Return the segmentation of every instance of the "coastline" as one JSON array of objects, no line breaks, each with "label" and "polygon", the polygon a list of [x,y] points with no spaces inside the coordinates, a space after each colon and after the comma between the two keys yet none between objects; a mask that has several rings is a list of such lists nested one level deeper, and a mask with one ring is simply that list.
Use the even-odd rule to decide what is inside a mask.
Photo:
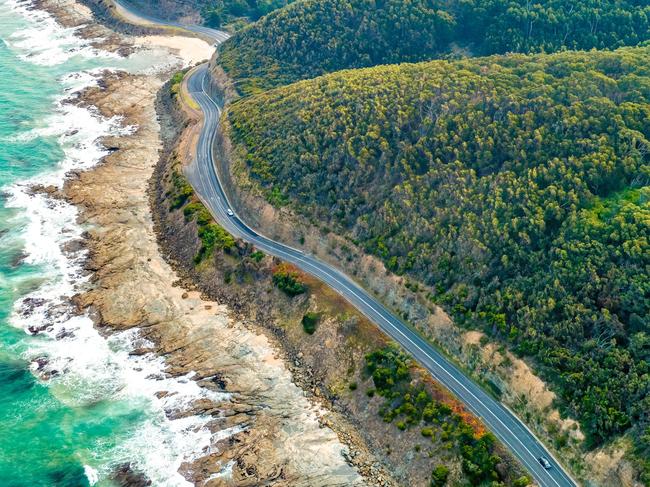
[{"label": "coastline", "polygon": [[[83,244],[89,254],[84,268],[90,273],[89,289],[74,297],[75,305],[93,317],[96,327],[105,338],[127,330],[140,336],[130,353],[131,357],[164,357],[166,375],[207,392],[197,398],[185,397],[181,407],[167,413],[171,420],[200,415],[211,434],[210,445],[195,458],[181,466],[183,476],[198,485],[251,485],[273,480],[276,485],[357,485],[363,480],[340,453],[345,449],[331,429],[322,426],[320,418],[327,414],[308,400],[292,380],[291,375],[266,337],[253,333],[232,317],[228,309],[218,303],[201,299],[198,292],[180,287],[177,276],[160,254],[149,209],[148,182],[161,150],[160,129],[154,107],[157,94],[171,73],[169,68],[166,74],[132,75],[105,71],[97,85],[84,90],[79,97],[80,106],[95,106],[102,117],[122,116],[122,125],[135,127],[131,133],[103,138],[100,143],[110,151],[97,165],[88,170],[69,174],[61,195],[79,209],[79,222],[85,229]],[[78,33],[91,38],[104,37],[99,47],[123,55],[137,51],[139,43],[175,50],[175,41],[155,36],[133,42],[93,21],[87,8],[69,0],[63,4],[42,2],[39,6],[52,14],[66,27],[81,27]],[[175,394],[162,389],[155,394],[162,403]],[[174,36],[182,45],[179,52],[183,55],[193,51],[182,38]],[[128,467],[121,477],[125,483],[131,473]],[[186,59],[188,65],[199,59]]]}]

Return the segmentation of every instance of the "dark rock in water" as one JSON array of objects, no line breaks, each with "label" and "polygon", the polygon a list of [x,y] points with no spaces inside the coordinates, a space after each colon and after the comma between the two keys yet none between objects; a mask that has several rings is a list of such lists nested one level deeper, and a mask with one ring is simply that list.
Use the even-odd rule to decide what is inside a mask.
[{"label": "dark rock in water", "polygon": [[65,316],[69,314],[70,308],[67,303],[62,303],[55,306],[52,306],[47,309],[45,313],[45,316],[48,320],[53,321],[60,319]]},{"label": "dark rock in water", "polygon": [[23,300],[20,309],[20,313],[23,317],[31,315],[34,309],[41,306],[45,304],[46,300],[41,298],[34,298],[28,297]]},{"label": "dark rock in water", "polygon": [[49,365],[49,361],[47,357],[41,356],[32,361],[32,365],[36,365],[31,369],[38,374],[41,380],[45,381],[49,380],[54,377],[58,376],[60,373],[57,369],[47,370],[47,366]]},{"label": "dark rock in water", "polygon": [[55,369],[51,369],[53,370],[43,372],[41,375],[41,378],[46,381],[50,379],[59,375],[61,373],[57,370]]},{"label": "dark rock in water", "polygon": [[43,324],[39,325],[31,325],[27,327],[28,332],[32,335],[35,335],[40,333],[44,331],[51,331],[52,329],[51,325],[46,324]]},{"label": "dark rock in water", "polygon": [[67,253],[76,253],[84,249],[84,244],[83,240],[79,239],[75,239],[68,242],[63,245],[63,251]]},{"label": "dark rock in water", "polygon": [[44,367],[48,365],[49,361],[46,357],[38,357],[32,362],[36,364],[36,370],[39,371],[43,369]]},{"label": "dark rock in water", "polygon": [[118,466],[110,477],[111,480],[121,487],[147,487],[152,485],[152,482],[142,473],[134,470],[129,463]]},{"label": "dark rock in water", "polygon": [[60,199],[62,198],[61,192],[56,186],[50,185],[46,186],[39,184],[35,184],[30,187],[28,191],[30,195],[44,194],[53,198]]},{"label": "dark rock in water", "polygon": [[64,339],[65,338],[74,337],[74,333],[71,331],[64,328],[62,328],[57,334],[55,338],[58,340]]},{"label": "dark rock in water", "polygon": [[129,355],[135,356],[139,356],[144,355],[148,353],[152,353],[156,350],[150,347],[139,347],[129,352]]},{"label": "dark rock in water", "polygon": [[27,256],[28,255],[23,252],[19,252],[12,257],[10,265],[14,269],[18,267],[22,264],[24,260]]}]

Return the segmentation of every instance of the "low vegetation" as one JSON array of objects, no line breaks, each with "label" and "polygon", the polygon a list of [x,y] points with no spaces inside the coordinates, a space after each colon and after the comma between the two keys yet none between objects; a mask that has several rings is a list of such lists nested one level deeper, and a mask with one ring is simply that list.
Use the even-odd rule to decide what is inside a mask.
[{"label": "low vegetation", "polygon": [[264,253],[258,250],[252,252],[250,256],[252,260],[253,260],[258,263],[261,262],[265,255]]},{"label": "low vegetation", "polygon": [[[403,430],[420,426],[423,437],[444,443],[447,449],[455,449],[461,454],[463,471],[473,486],[485,482],[502,480],[496,468],[502,460],[494,451],[495,439],[491,434],[483,431],[478,432],[448,405],[432,398],[424,385],[413,379],[410,372],[411,362],[410,358],[396,348],[389,346],[366,355],[366,368],[373,381],[377,394],[386,399],[380,412],[386,422],[396,421],[396,426]],[[445,466],[438,466],[432,473],[432,485],[444,485],[449,471]]]},{"label": "low vegetation", "polygon": [[170,95],[173,97],[179,96],[181,85],[185,74],[185,71],[177,71],[172,77],[169,82],[170,90]]},{"label": "low vegetation", "polygon": [[342,69],[365,67],[383,64],[429,60],[445,56],[484,55],[511,52],[552,52],[564,49],[608,49],[637,44],[650,39],[650,5],[634,0],[593,0],[577,2],[570,0],[548,0],[536,3],[522,0],[466,0],[459,2],[435,0],[304,0],[274,12],[239,33],[220,47],[219,63],[236,80],[239,91],[245,95]]},{"label": "low vegetation", "polygon": [[168,196],[170,199],[169,207],[170,211],[178,209],[185,205],[188,199],[192,197],[194,193],[193,189],[187,180],[178,172],[174,171],[171,176],[172,185]]},{"label": "low vegetation", "polygon": [[177,171],[171,172],[171,189],[167,196],[170,200],[170,211],[183,208],[183,213],[186,221],[196,220],[198,235],[201,242],[201,247],[195,257],[195,264],[199,263],[211,255],[214,249],[216,249],[228,251],[235,246],[235,238],[215,222],[208,210],[202,203],[197,200],[190,202],[194,195],[193,189],[189,183],[183,175]]},{"label": "low vegetation", "polygon": [[441,487],[445,486],[449,475],[449,469],[444,465],[439,465],[433,470],[432,474],[431,487]]},{"label": "low vegetation", "polygon": [[533,360],[542,376],[553,384],[567,412],[580,419],[590,445],[598,445],[624,432],[631,432],[642,463],[650,447],[650,375],[649,371],[650,301],[650,167],[650,46],[606,52],[567,52],[550,55],[511,55],[449,62],[443,61],[346,71],[295,84],[237,101],[229,109],[228,118],[236,165],[245,166],[267,194],[278,194],[300,213],[344,235],[384,261],[390,271],[427,285],[432,300],[444,306],[460,325],[484,330],[492,338],[509,343],[514,351]]},{"label": "low vegetation", "polygon": [[[252,320],[262,310],[267,310],[273,319],[261,322],[297,360],[296,366],[316,371],[318,375],[296,374],[305,383],[297,382],[325,400],[330,400],[354,423],[361,422],[363,434],[373,449],[381,450],[388,447],[393,452],[388,464],[400,466],[399,481],[427,485],[435,477],[440,482],[446,475],[448,484],[459,481],[468,483],[460,465],[468,462],[452,439],[443,440],[450,430],[446,420],[459,417],[477,432],[477,420],[469,415],[465,416],[456,402],[433,384],[429,384],[431,402],[448,404],[449,416],[437,423],[410,425],[405,414],[394,418],[391,424],[382,421],[383,415],[367,414],[363,407],[376,392],[371,379],[365,374],[366,354],[385,347],[386,337],[337,293],[325,284],[287,264],[280,264],[260,251],[239,242],[234,250],[226,253],[214,251],[215,258],[202,260],[201,265],[192,265],[192,253],[185,252],[187,244],[195,245],[193,230],[212,223],[209,212],[192,193],[181,208],[168,212],[166,206],[162,213],[174,226],[175,230],[165,242],[174,245],[186,268],[201,290],[214,298],[237,304],[238,311]],[[521,469],[499,444],[492,448],[504,461],[499,467],[499,473],[508,479],[503,485],[511,485],[511,479],[521,475]],[[279,299],[278,292],[267,292],[273,284],[292,297],[310,291],[309,299],[297,298],[287,307],[287,299]],[[182,175],[171,178],[173,169],[164,181],[170,190],[166,198],[169,202],[175,197],[173,179],[181,189]],[[370,402],[375,412],[384,398],[380,397]],[[426,439],[419,432],[428,427],[432,431]],[[403,464],[402,453],[414,455]],[[415,372],[408,381],[416,381],[420,376]],[[460,415],[451,410],[455,407],[459,409]],[[406,384],[397,384],[401,390]],[[399,423],[403,431],[394,426]]]},{"label": "low vegetation", "polygon": [[289,266],[285,264],[281,264],[273,271],[273,283],[282,291],[289,296],[292,297],[305,293],[307,289],[306,285],[301,281],[297,272],[291,270]]}]

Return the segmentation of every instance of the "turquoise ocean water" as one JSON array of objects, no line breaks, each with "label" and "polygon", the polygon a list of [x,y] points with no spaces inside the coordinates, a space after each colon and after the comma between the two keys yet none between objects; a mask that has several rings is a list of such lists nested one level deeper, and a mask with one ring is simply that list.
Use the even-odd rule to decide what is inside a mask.
[{"label": "turquoise ocean water", "polygon": [[[128,351],[146,344],[134,330],[105,338],[96,333],[88,316],[77,316],[67,300],[87,283],[82,267],[84,252],[74,245],[84,231],[76,223],[76,208],[30,189],[36,184],[61,186],[66,170],[93,166],[104,153],[96,141],[100,135],[132,131],[118,119],[106,120],[93,112],[65,102],[79,89],[92,83],[100,68],[112,67],[138,71],[164,61],[152,53],[124,59],[94,50],[70,30],[62,28],[46,13],[28,9],[30,4],[0,0],[0,486],[59,486],[114,485],[109,479],[116,466],[128,463],[145,474],[157,485],[187,485],[178,471],[180,465],[211,446],[211,434],[204,426],[208,418],[192,417],[170,421],[164,412],[177,410],[208,393],[199,389],[189,378],[169,378],[164,372],[164,362],[153,356],[129,356]],[[155,393],[163,390],[175,393],[158,400]]]}]

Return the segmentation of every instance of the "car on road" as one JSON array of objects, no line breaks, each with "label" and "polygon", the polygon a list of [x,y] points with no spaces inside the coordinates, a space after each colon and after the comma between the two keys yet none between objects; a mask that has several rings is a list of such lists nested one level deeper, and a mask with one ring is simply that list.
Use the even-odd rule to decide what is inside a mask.
[{"label": "car on road", "polygon": [[539,463],[546,469],[548,470],[552,467],[550,463],[547,458],[543,457],[539,457],[541,458],[538,458]]},{"label": "car on road", "polygon": [[229,215],[227,216],[233,217],[234,215],[233,211],[229,208],[226,211],[226,213]]}]

